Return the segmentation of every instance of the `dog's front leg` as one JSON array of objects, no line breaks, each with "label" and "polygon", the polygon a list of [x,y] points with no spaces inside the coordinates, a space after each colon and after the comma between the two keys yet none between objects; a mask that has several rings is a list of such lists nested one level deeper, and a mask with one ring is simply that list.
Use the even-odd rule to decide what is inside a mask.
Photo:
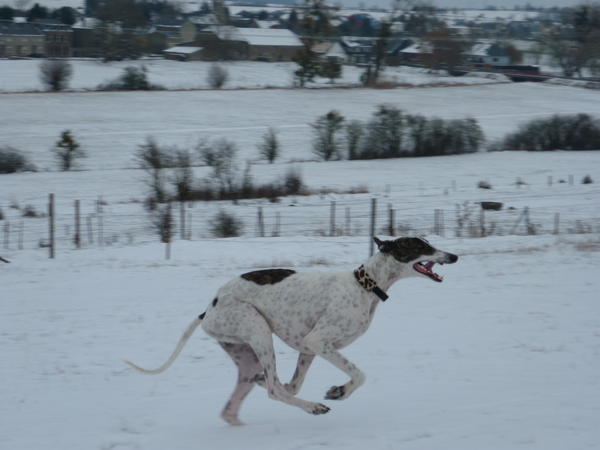
[{"label": "dog's front leg", "polygon": [[347,398],[359,387],[364,383],[366,377],[359,369],[336,350],[331,343],[324,340],[318,332],[313,331],[303,341],[304,346],[312,352],[322,357],[331,363],[336,367],[351,377],[350,381],[342,386],[333,386],[326,393],[325,398],[332,400],[342,400]]},{"label": "dog's front leg", "polygon": [[301,352],[298,357],[297,366],[294,374],[292,380],[284,385],[285,389],[293,395],[297,395],[300,390],[304,381],[307,372],[314,359],[315,355]]}]

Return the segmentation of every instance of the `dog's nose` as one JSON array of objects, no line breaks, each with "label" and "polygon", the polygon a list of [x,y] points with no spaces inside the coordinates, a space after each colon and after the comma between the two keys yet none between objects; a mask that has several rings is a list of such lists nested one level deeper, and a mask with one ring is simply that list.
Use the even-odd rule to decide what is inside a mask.
[{"label": "dog's nose", "polygon": [[458,256],[454,254],[448,254],[449,262],[450,263],[454,263],[458,260]]}]

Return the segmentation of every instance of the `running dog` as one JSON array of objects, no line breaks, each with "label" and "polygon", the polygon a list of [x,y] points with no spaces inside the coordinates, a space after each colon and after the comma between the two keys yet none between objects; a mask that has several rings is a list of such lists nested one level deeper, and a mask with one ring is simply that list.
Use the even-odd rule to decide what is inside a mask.
[{"label": "running dog", "polygon": [[[399,279],[414,276],[424,277],[440,283],[443,278],[432,270],[435,264],[455,263],[458,259],[456,255],[436,249],[425,239],[414,237],[402,237],[397,239],[385,241],[373,238],[379,250],[355,271],[298,273],[288,269],[272,269],[249,272],[231,280],[219,289],[208,310],[195,319],[187,328],[169,359],[159,369],[147,370],[127,361],[130,366],[144,373],[155,374],[163,372],[173,363],[196,328],[201,325],[206,333],[217,340],[238,367],[238,381],[231,396],[220,415],[230,425],[241,425],[238,415],[241,404],[256,383],[265,388],[270,398],[298,407],[311,414],[325,414],[331,409],[323,404],[307,401],[296,396],[315,356],[320,356],[348,375],[350,379],[346,384],[331,387],[324,397],[329,400],[344,400],[365,382],[365,374],[337,351],[353,342],[368,329],[378,304],[388,298],[386,291]],[[273,333],[299,353],[296,370],[290,382],[284,385],[278,379],[273,342]]]}]

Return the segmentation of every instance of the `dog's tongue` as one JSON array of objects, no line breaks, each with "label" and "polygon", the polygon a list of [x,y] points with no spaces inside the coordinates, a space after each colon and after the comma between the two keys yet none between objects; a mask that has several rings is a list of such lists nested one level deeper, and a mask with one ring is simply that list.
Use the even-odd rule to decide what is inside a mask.
[{"label": "dog's tongue", "polygon": [[443,277],[432,271],[432,269],[435,264],[435,262],[430,261],[425,264],[420,264],[415,267],[419,267],[419,271],[424,274],[428,276],[433,280],[438,282],[442,282],[443,281]]}]

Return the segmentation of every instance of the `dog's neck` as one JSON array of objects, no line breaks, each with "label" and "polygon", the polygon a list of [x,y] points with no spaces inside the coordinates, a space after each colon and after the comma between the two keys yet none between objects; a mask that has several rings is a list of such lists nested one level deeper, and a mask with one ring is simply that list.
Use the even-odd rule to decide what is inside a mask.
[{"label": "dog's neck", "polygon": [[404,276],[405,265],[399,263],[391,255],[377,252],[366,261],[363,265],[366,271],[382,290],[386,291],[398,280]]}]

